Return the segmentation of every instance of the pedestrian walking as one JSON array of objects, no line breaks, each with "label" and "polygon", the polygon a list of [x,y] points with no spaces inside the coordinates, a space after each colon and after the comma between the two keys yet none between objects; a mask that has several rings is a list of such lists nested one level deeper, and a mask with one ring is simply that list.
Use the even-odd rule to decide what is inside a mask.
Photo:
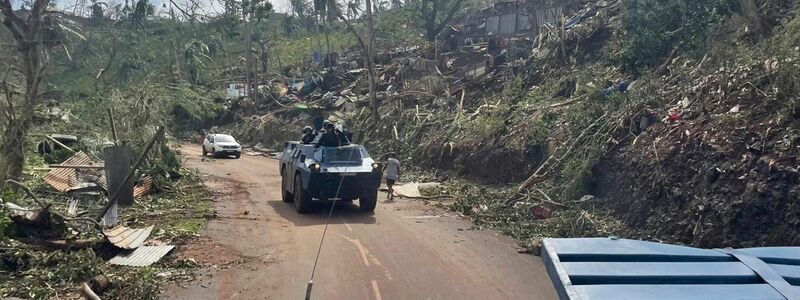
[{"label": "pedestrian walking", "polygon": [[388,190],[387,195],[387,200],[393,201],[393,187],[396,182],[399,178],[400,170],[400,164],[399,160],[395,159],[393,154],[390,154],[386,162],[386,182]]}]

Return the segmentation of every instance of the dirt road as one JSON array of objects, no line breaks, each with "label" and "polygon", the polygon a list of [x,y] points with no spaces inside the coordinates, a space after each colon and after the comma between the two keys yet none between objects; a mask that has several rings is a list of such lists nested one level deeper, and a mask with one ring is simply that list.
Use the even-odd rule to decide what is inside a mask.
[{"label": "dirt road", "polygon": [[[332,217],[314,280],[312,299],[552,299],[556,296],[539,257],[517,253],[514,241],[493,232],[470,230],[470,222],[438,209],[432,208],[414,200],[400,199],[392,203],[384,203],[382,194],[374,215],[359,212],[357,204],[337,204]],[[326,206],[308,215],[298,215],[291,205],[281,201],[277,160],[263,157],[243,156],[239,159],[201,159],[200,147],[192,145],[183,147],[183,155],[189,166],[198,169],[209,186],[220,193],[213,205],[220,217],[209,222],[203,236],[178,254],[207,266],[205,274],[187,286],[169,288],[163,298],[172,299],[303,299],[327,214]]]}]

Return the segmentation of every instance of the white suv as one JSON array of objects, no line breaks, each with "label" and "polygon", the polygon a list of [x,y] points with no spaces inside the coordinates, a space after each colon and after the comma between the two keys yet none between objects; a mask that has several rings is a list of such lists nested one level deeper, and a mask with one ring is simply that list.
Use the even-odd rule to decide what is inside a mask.
[{"label": "white suv", "polygon": [[206,156],[209,152],[213,157],[234,155],[238,159],[241,155],[241,146],[232,136],[224,134],[208,134],[204,140],[202,147],[203,156]]}]

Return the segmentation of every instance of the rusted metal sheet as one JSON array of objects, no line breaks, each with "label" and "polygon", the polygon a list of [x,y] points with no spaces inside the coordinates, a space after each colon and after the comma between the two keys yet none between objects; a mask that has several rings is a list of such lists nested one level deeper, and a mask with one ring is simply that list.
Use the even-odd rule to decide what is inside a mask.
[{"label": "rusted metal sheet", "polygon": [[138,198],[144,196],[145,196],[151,193],[154,186],[153,178],[151,177],[144,177],[141,183],[137,184],[134,188],[133,193],[134,198]]},{"label": "rusted metal sheet", "polygon": [[172,245],[163,245],[159,246],[143,246],[131,251],[122,253],[112,258],[109,263],[117,265],[121,265],[139,267],[149,266],[158,261],[170,252],[175,247]]},{"label": "rusted metal sheet", "polygon": [[[57,168],[56,168],[45,174],[44,181],[59,192],[66,192],[79,185],[83,182],[92,181],[87,178],[96,178],[97,184],[105,188],[105,178],[100,170],[92,169]],[[60,165],[102,165],[94,161],[86,154],[82,151],[75,154]]]},{"label": "rusted metal sheet", "polygon": [[119,226],[111,229],[102,230],[104,234],[111,243],[120,248],[127,249],[135,249],[141,246],[151,233],[154,226],[150,226],[145,228],[134,229],[123,226]]}]

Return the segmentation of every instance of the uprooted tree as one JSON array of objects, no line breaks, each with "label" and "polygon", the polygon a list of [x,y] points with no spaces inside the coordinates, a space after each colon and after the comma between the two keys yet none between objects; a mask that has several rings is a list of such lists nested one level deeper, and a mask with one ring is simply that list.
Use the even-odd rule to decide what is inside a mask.
[{"label": "uprooted tree", "polygon": [[2,86],[5,91],[5,128],[0,153],[0,187],[7,178],[18,179],[22,174],[25,159],[24,154],[26,132],[32,124],[35,106],[40,102],[40,89],[46,64],[46,58],[43,40],[43,16],[51,0],[34,0],[26,17],[14,11],[9,0],[0,0],[0,11],[3,17],[2,22],[12,35],[16,43],[16,49],[20,56],[19,63],[25,82],[21,101],[13,101],[20,92],[8,82],[11,66],[4,72]]}]

